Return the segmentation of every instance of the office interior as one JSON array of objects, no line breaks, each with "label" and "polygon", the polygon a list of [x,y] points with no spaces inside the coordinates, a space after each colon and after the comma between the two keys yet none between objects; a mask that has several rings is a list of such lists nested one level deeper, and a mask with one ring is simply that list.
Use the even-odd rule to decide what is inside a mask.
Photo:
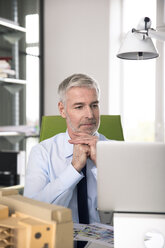
[{"label": "office interior", "polygon": [[[26,166],[31,147],[38,142],[42,115],[59,115],[58,106],[58,96],[57,92],[58,84],[65,78],[74,73],[85,73],[91,75],[99,82],[101,91],[100,108],[101,115],[121,115],[124,139],[128,141],[164,142],[165,123],[164,98],[164,42],[152,39],[159,53],[159,57],[155,59],[137,61],[121,60],[116,56],[124,36],[131,28],[136,28],[141,18],[147,16],[152,20],[151,28],[164,27],[164,1],[160,0],[148,1],[137,1],[121,0],[85,1],[81,2],[76,0],[64,1],[38,1],[17,0],[7,1],[0,0],[1,19],[13,21],[27,30],[20,32],[15,32],[18,40],[10,41],[1,36],[1,57],[14,57],[9,62],[15,71],[15,76],[9,75],[11,81],[12,76],[16,81],[9,83],[6,78],[2,78],[0,86],[1,101],[0,106],[1,115],[0,122],[1,129],[0,146],[1,151],[21,151],[20,159]],[[5,134],[6,131],[15,131],[14,137],[9,133]],[[25,132],[26,139],[19,131]],[[9,160],[8,155],[1,159]],[[20,183],[24,183],[23,176]]]},{"label": "office interior", "polygon": [[153,40],[159,54],[159,58],[141,61],[120,60],[116,55],[124,36],[130,29],[135,28],[142,17],[147,16],[152,19],[152,28],[160,27],[165,30],[165,0],[85,0],[0,0],[0,21],[13,24],[25,28],[20,31],[14,28],[14,32],[8,32],[8,28],[0,24],[0,62],[5,56],[15,75],[1,75],[0,80],[0,175],[1,188],[20,184],[24,186],[24,179],[29,153],[33,145],[39,143],[40,128],[43,115],[59,115],[57,89],[60,82],[68,76],[74,73],[85,73],[95,78],[99,83],[101,91],[100,110],[101,115],[120,115],[121,117],[125,141],[160,142],[165,142],[165,109],[164,62],[165,58],[164,47],[164,42]]}]

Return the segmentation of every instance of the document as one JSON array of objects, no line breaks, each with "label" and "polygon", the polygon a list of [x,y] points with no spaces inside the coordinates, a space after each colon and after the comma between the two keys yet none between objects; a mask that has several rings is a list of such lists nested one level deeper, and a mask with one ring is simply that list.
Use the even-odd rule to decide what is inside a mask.
[{"label": "document", "polygon": [[98,243],[104,245],[105,245],[108,247],[114,247],[114,234],[113,227],[109,225],[105,225],[100,223],[96,223],[85,225],[87,224],[80,224],[74,223],[74,240],[78,240],[89,241],[94,243]]}]

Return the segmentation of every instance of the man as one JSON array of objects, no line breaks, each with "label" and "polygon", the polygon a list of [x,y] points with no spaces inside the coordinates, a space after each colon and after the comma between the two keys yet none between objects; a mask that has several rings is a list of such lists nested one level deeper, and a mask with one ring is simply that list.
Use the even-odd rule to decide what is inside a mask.
[{"label": "man", "polygon": [[[32,148],[27,168],[25,183],[24,195],[31,198],[53,204],[61,205],[70,208],[72,211],[73,222],[78,222],[85,223],[100,222],[97,210],[97,180],[96,157],[96,144],[98,140],[107,140],[103,135],[97,133],[100,121],[99,106],[99,89],[95,80],[84,74],[74,74],[63,81],[59,86],[58,92],[60,97],[58,105],[61,116],[66,119],[67,127],[66,133],[61,133],[40,143]],[[82,220],[79,213],[82,203],[78,202],[83,198],[83,202],[85,202],[84,193],[80,193],[79,187],[83,189],[87,187],[86,191],[87,195],[87,210],[82,206],[84,213],[88,211],[88,220]],[[80,183],[86,180],[87,185]]]}]

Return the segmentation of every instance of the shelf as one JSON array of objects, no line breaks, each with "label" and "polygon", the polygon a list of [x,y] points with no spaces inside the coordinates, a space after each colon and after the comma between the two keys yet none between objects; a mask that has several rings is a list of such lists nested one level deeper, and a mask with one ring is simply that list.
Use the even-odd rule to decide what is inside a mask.
[{"label": "shelf", "polygon": [[18,136],[33,137],[37,137],[39,136],[39,132],[36,127],[32,126],[20,125],[18,126],[0,126],[0,137],[5,136]]},{"label": "shelf", "polygon": [[0,130],[0,137],[14,136],[25,136],[25,134],[23,133],[11,131],[7,132],[1,132]]},{"label": "shelf", "polygon": [[1,132],[0,130],[0,138],[3,137],[9,137],[18,136],[16,137],[20,136],[26,138],[39,138],[40,137],[38,133],[34,133],[28,134],[21,132],[16,132],[12,131],[6,132]]},{"label": "shelf", "polygon": [[[20,54],[19,47],[21,43],[17,43],[24,37],[25,37],[26,30],[25,28],[20,26],[15,22],[4,18],[0,18],[0,45],[1,43],[0,51],[2,60],[6,58],[7,64],[8,62],[9,64],[7,68],[7,65],[2,65],[2,74],[3,72],[8,75],[6,76],[8,77],[0,77],[0,85],[5,83],[6,84],[18,84],[25,85],[26,81],[22,79],[17,79],[20,78],[24,78],[24,76],[19,73],[23,71],[23,70],[20,63]],[[7,60],[7,59],[12,61],[11,62],[10,64]],[[11,67],[11,72],[10,70]],[[12,78],[15,77],[17,78]]]},{"label": "shelf", "polygon": [[0,84],[3,83],[17,84],[26,84],[26,80],[23,80],[11,78],[1,78],[0,76]]},{"label": "shelf", "polygon": [[26,30],[25,28],[20,26],[13,22],[5,19],[4,18],[0,18],[0,26],[4,27],[6,29],[11,30],[9,31],[13,30],[21,32],[24,32],[25,34]]}]

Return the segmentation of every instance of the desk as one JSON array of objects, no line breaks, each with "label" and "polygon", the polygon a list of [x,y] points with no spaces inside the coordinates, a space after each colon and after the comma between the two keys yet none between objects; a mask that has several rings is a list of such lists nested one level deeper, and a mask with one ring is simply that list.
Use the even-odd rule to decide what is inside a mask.
[{"label": "desk", "polygon": [[[154,246],[152,241],[152,245],[151,243],[152,240],[149,235],[145,235],[152,232],[154,233],[161,234],[162,238],[165,239],[165,214],[147,214],[135,213],[137,214],[131,213],[114,213],[114,247],[117,248],[126,248],[130,247],[137,248],[144,248],[144,247],[148,248],[153,247],[160,248],[164,248],[165,246],[165,245],[162,245],[162,239],[156,240],[154,240]],[[144,243],[144,239],[148,242],[146,243],[145,241]]]}]

